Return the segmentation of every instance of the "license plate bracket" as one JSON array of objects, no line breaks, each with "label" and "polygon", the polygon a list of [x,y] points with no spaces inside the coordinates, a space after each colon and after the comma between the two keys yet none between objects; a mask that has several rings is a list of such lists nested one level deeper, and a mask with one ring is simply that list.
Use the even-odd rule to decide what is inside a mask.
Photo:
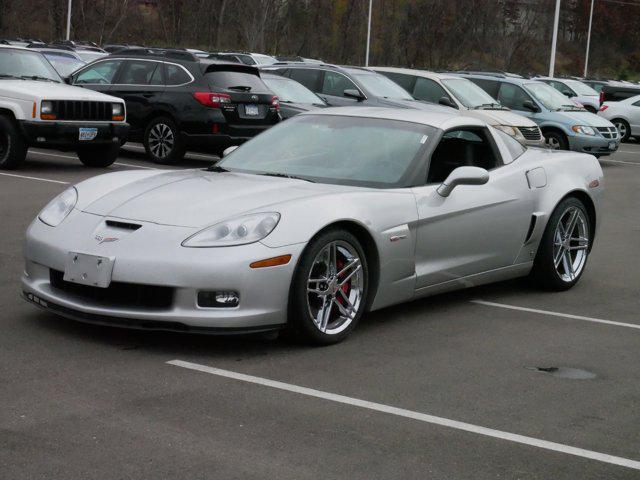
[{"label": "license plate bracket", "polygon": [[245,114],[249,116],[258,116],[259,114],[259,109],[258,105],[254,104],[248,104],[246,105],[245,106]]},{"label": "license plate bracket", "polygon": [[79,130],[79,141],[90,141],[95,139],[97,135],[98,131],[98,128],[80,127]]},{"label": "license plate bracket", "polygon": [[113,268],[115,259],[112,257],[97,256],[74,252],[69,252],[67,255],[63,280],[74,283],[101,288],[107,288],[111,282]]}]

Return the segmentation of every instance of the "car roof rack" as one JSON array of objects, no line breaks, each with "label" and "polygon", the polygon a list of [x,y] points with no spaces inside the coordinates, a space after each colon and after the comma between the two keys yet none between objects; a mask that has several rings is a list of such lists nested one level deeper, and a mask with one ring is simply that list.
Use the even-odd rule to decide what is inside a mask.
[{"label": "car roof rack", "polygon": [[130,48],[112,53],[111,56],[147,56],[162,57],[180,60],[196,62],[200,60],[193,54],[181,49],[172,49],[149,47],[143,47],[141,48]]},{"label": "car roof rack", "polygon": [[26,46],[26,48],[37,49],[52,49],[68,51],[75,51],[75,49],[69,46],[65,45],[53,44],[41,43],[37,42],[39,43],[30,43],[30,44]]}]

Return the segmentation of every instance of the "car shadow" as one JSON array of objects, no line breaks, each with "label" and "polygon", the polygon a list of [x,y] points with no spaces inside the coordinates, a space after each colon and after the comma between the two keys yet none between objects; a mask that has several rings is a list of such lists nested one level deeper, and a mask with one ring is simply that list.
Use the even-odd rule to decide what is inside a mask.
[{"label": "car shadow", "polygon": [[[318,347],[302,344],[290,339],[282,332],[236,335],[213,335],[190,333],[138,330],[83,323],[67,319],[45,311],[36,311],[31,318],[39,328],[44,328],[55,334],[97,344],[110,349],[143,351],[153,355],[176,358],[185,357],[226,357],[235,356],[241,359],[246,359],[259,356],[300,352]],[[387,329],[396,328],[406,319],[419,317],[422,322],[437,322],[439,317],[428,313],[446,311],[479,297],[515,292],[524,293],[531,288],[522,278],[499,283],[441,294],[385,308],[365,315],[349,339],[359,335],[374,335],[383,337]],[[332,348],[340,348],[338,344]]]}]

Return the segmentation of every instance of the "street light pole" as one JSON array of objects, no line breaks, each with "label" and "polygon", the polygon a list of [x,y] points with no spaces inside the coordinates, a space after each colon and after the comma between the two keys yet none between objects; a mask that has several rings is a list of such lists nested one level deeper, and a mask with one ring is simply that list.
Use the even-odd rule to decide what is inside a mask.
[{"label": "street light pole", "polygon": [[591,0],[590,16],[589,19],[588,33],[585,62],[584,69],[584,73],[583,77],[586,78],[587,76],[589,57],[590,45],[592,26],[593,13],[595,0]]},{"label": "street light pole", "polygon": [[72,0],[68,0],[67,22],[66,33],[66,40],[70,40],[71,22],[72,2]]},{"label": "street light pole", "polygon": [[556,52],[557,39],[559,19],[560,8],[560,4],[561,0],[556,0],[556,4],[554,22],[552,42],[550,63],[549,72],[549,77],[552,78],[554,77],[554,73]]},{"label": "street light pole", "polygon": [[369,65],[370,42],[371,31],[372,11],[372,0],[369,0],[369,4],[368,25],[367,34],[366,53],[365,66],[368,67]]}]

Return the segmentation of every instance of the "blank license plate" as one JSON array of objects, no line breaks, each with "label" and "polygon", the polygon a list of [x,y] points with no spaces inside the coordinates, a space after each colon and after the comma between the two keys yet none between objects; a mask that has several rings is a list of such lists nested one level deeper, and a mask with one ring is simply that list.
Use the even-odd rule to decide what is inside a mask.
[{"label": "blank license plate", "polygon": [[259,115],[259,110],[258,105],[250,104],[249,104],[245,106],[245,111],[246,115],[256,116]]},{"label": "blank license plate", "polygon": [[107,288],[111,282],[112,273],[114,262],[113,258],[90,255],[72,252],[68,252],[63,279],[69,282],[85,285],[103,288]]},{"label": "blank license plate", "polygon": [[96,138],[98,132],[98,128],[86,128],[83,127],[79,128],[79,140],[82,141],[88,141],[92,140]]}]

